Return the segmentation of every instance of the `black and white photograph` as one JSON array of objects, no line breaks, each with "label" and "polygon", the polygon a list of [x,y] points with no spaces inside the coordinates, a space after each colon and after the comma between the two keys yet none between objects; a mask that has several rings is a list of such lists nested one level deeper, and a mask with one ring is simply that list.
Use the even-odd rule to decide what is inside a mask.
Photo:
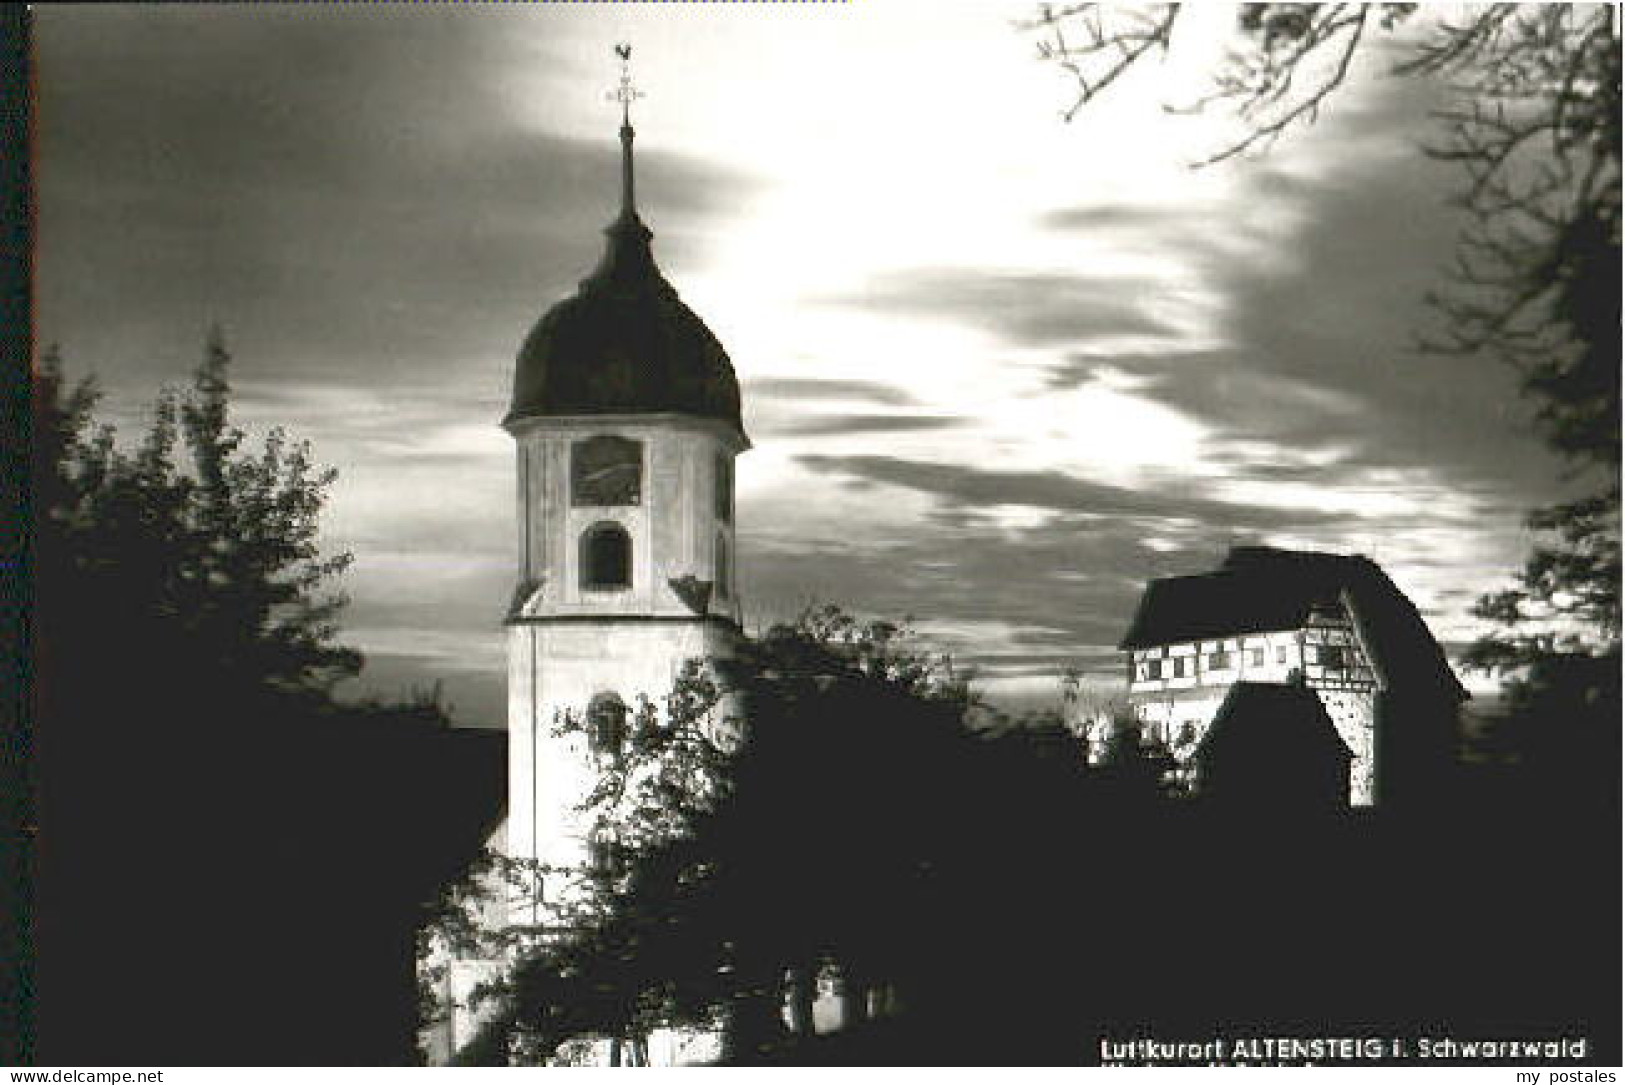
[{"label": "black and white photograph", "polygon": [[6,573],[8,920],[0,1062],[187,1082],[187,1067],[1493,1067],[1527,1082],[1609,1082],[1621,1060],[1621,8],[1616,3],[1073,3],[1014,0],[6,5],[6,304],[12,360]]}]

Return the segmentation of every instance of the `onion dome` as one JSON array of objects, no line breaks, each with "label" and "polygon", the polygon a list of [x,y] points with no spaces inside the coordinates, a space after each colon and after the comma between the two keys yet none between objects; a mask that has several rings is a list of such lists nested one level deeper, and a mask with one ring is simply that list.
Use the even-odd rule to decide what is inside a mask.
[{"label": "onion dome", "polygon": [[[633,129],[623,111],[622,142],[622,204],[619,217],[604,230],[608,241],[599,265],[572,296],[549,308],[526,337],[517,356],[512,404],[503,424],[508,427],[525,418],[606,414],[676,413],[723,421],[742,433],[739,386],[726,351],[704,323],[681,299],[655,263],[650,245],[652,234],[636,213],[633,183]],[[619,95],[624,107],[635,95],[625,78]]]}]

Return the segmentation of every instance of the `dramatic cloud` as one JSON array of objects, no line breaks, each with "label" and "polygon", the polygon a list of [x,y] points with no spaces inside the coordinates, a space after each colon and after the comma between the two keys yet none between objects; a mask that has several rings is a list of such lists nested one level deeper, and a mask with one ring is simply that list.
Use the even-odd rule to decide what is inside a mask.
[{"label": "dramatic cloud", "polygon": [[[505,408],[513,350],[530,324],[592,268],[618,199],[619,147],[611,140],[525,129],[513,81],[537,57],[511,35],[530,24],[496,9],[477,19],[444,9],[400,10],[385,18],[362,9],[231,11],[175,7],[42,12],[38,32],[40,197],[37,305],[40,338],[61,343],[70,373],[94,372],[109,392],[105,410],[126,432],[140,426],[159,383],[183,384],[211,323],[224,324],[234,356],[235,419],[255,434],[285,424],[341,472],[326,525],[329,548],[354,551],[347,634],[372,657],[368,679],[387,691],[457,673],[471,722],[496,724],[502,642],[496,622],[511,584],[511,452],[496,422]],[[681,269],[717,229],[711,220],[750,190],[742,173],[652,147],[639,152],[648,212],[662,228],[656,243],[666,267]],[[544,49],[569,54],[568,40],[544,40]]]},{"label": "dramatic cloud", "polygon": [[1175,329],[1146,310],[1146,303],[1157,299],[1144,290],[1146,283],[1102,272],[1096,276],[999,272],[987,269],[921,269],[869,281],[861,293],[828,299],[830,304],[856,306],[898,317],[970,319],[989,323],[997,332],[1031,346],[1068,344],[1087,337],[1165,336]]},{"label": "dramatic cloud", "polygon": [[773,436],[804,437],[891,433],[952,428],[967,424],[964,418],[947,416],[866,414],[816,416],[784,421],[767,428],[766,433]]},{"label": "dramatic cloud", "polygon": [[[510,84],[523,65],[536,62],[508,33],[528,25],[498,10],[474,19],[442,8],[374,15],[365,9],[263,10],[235,15],[208,8],[76,10],[40,19],[40,180],[39,311],[41,331],[62,340],[71,362],[121,384],[184,373],[209,322],[226,324],[244,377],[271,380],[371,379],[375,388],[428,380],[446,391],[478,390],[493,418],[499,407],[513,350],[529,323],[591,268],[602,243],[596,228],[614,216],[619,149],[612,141],[525,130]],[[652,217],[663,227],[657,246],[668,266],[680,269],[713,226],[705,221],[742,199],[749,182],[722,168],[653,148],[639,154]]]},{"label": "dramatic cloud", "polygon": [[1412,348],[1458,227],[1444,200],[1456,175],[1416,152],[1436,88],[1358,76],[1321,121],[1259,158],[1191,172],[1207,122],[1163,111],[1156,78],[1063,126],[1053,120],[1069,89],[1010,25],[1027,7],[891,0],[886,5],[431,5],[41,7],[38,16],[38,332],[62,344],[70,371],[99,373],[113,418],[133,428],[160,383],[184,381],[212,321],[224,324],[235,352],[238,419],[255,433],[283,424],[341,472],[326,525],[330,545],[355,551],[349,635],[372,659],[365,682],[388,692],[442,678],[471,723],[502,723],[501,617],[513,569],[512,447],[501,429],[515,347],[536,318],[592,269],[620,194],[610,43],[639,43],[638,193],[663,269],[734,357],[754,450],[739,462],[740,575],[749,626],[821,600],[916,620],[925,635],[977,666],[1000,696],[1049,696],[1066,665],[1116,681],[1115,646],[1147,578],[1210,568],[1233,542],[1264,542],[1370,553],[1453,642],[1471,636],[1470,600],[1500,579],[1527,545],[1518,517],[1552,490],[1556,467],[1524,427],[1513,375],[1477,359],[1424,356]]},{"label": "dramatic cloud", "polygon": [[887,406],[911,406],[917,402],[908,392],[895,386],[873,381],[805,378],[762,378],[745,383],[745,392],[750,403],[758,404],[766,400],[777,400],[800,406],[823,400],[867,402]]},{"label": "dramatic cloud", "polygon": [[909,461],[879,456],[834,457],[805,454],[797,460],[814,470],[834,472],[861,480],[905,487],[944,498],[965,511],[1006,506],[1019,506],[1100,517],[1142,518],[1157,522],[1199,522],[1216,530],[1252,530],[1323,523],[1331,514],[1309,511],[1223,503],[1203,497],[1187,484],[1174,484],[1161,492],[1108,485],[1055,472],[1018,472]]}]

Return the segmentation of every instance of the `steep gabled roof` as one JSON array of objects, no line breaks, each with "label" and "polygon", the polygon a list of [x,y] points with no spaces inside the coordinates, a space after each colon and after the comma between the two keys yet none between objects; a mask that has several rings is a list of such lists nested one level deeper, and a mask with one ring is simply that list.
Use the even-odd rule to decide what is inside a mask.
[{"label": "steep gabled roof", "polygon": [[1352,573],[1352,565],[1366,560],[1316,552],[1284,551],[1261,547],[1234,547],[1219,570],[1210,573],[1153,580],[1147,586],[1129,630],[1119,647],[1128,649],[1241,634],[1302,628],[1315,605],[1328,606],[1340,603],[1340,591]]},{"label": "steep gabled roof", "polygon": [[1353,756],[1314,691],[1300,685],[1239,682],[1231,687],[1195,752],[1197,758],[1207,758],[1214,750],[1228,746],[1275,751],[1322,750],[1348,760]]},{"label": "steep gabled roof", "polygon": [[1120,648],[1130,650],[1173,643],[1302,628],[1316,607],[1346,607],[1383,688],[1437,685],[1459,700],[1467,697],[1419,612],[1376,564],[1365,557],[1249,546],[1233,548],[1217,572],[1150,581]]}]

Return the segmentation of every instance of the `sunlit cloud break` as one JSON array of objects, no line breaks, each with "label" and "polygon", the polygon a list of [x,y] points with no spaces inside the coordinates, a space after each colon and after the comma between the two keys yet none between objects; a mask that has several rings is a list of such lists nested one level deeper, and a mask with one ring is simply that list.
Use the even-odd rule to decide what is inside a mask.
[{"label": "sunlit cloud break", "polygon": [[982,671],[995,694],[1050,696],[1045,668],[1117,673],[1111,654],[1147,578],[1204,570],[1236,541],[1368,552],[1426,612],[1441,638],[1469,639],[1472,596],[1497,585],[1525,549],[1518,511],[1544,499],[1557,471],[1525,427],[1512,375],[1475,359],[1420,359],[1412,347],[1423,294],[1451,252],[1450,175],[1415,153],[1427,103],[1360,72],[1335,111],[1264,157],[1191,171],[1213,122],[1164,112],[1202,56],[1198,37],[1183,45],[1161,85],[1143,79],[1069,127],[1056,119],[1067,90],[1012,24],[1023,5],[885,3],[881,5],[686,5],[679,20],[657,6],[307,7],[294,12],[234,6],[39,10],[39,338],[60,341],[70,370],[98,372],[127,427],[162,383],[183,383],[211,323],[224,325],[234,354],[239,418],[255,433],[282,424],[341,472],[326,521],[330,546],[356,551],[349,638],[382,661],[371,680],[390,685],[459,673],[468,723],[500,724],[502,627],[514,553],[512,445],[500,428],[516,346],[533,321],[592,269],[618,198],[616,113],[603,99],[613,41],[640,43],[639,198],[666,274],[730,351],[755,449],[739,461],[739,572],[748,628],[819,600],[901,617]]}]

